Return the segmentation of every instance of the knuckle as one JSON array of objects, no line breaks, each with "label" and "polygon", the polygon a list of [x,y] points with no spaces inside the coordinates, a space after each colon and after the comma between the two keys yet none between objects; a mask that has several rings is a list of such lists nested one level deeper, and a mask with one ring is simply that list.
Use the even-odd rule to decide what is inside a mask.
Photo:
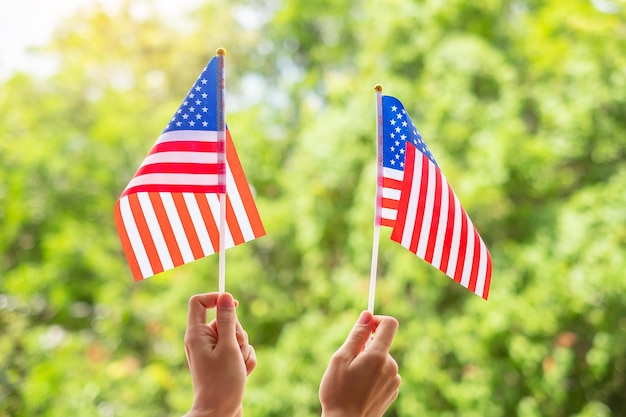
[{"label": "knuckle", "polygon": [[390,327],[392,327],[396,330],[398,329],[399,325],[399,323],[397,319],[391,316],[385,316],[384,319],[385,323]]},{"label": "knuckle", "polygon": [[386,365],[387,359],[387,355],[381,352],[375,351],[373,351],[369,353],[369,361],[371,365],[375,367],[380,369],[384,367]]},{"label": "knuckle", "polygon": [[337,366],[341,365],[346,362],[349,358],[347,354],[346,354],[342,351],[337,351],[331,356],[330,363],[331,366]]},{"label": "knuckle", "polygon": [[193,333],[186,332],[184,338],[184,345],[186,346],[194,345],[197,339]]},{"label": "knuckle", "polygon": [[399,370],[399,366],[398,366],[397,362],[390,357],[390,359],[388,362],[389,373],[392,374],[397,375]]},{"label": "knuckle", "polygon": [[228,324],[234,324],[236,321],[236,316],[232,314],[218,314],[216,318],[216,319],[219,323]]},{"label": "knuckle", "polygon": [[386,352],[380,351],[374,351],[376,352],[372,352],[373,361],[374,360],[382,364],[384,364],[386,363],[388,358],[388,354]]},{"label": "knuckle", "polygon": [[196,303],[200,297],[198,294],[193,294],[189,299],[188,303],[190,306]]}]

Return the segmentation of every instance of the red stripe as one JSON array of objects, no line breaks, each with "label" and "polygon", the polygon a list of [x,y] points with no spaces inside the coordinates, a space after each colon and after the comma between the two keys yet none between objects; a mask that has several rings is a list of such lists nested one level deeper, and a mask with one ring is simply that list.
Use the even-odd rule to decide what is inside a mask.
[{"label": "red stripe", "polygon": [[214,252],[219,252],[219,230],[211,211],[211,209],[207,199],[207,196],[203,194],[194,194],[199,207],[200,212],[209,235]]},{"label": "red stripe", "polygon": [[149,197],[161,230],[173,264],[175,268],[185,263],[182,257],[182,255],[174,234],[171,224],[166,212],[162,199],[158,193],[148,193]]},{"label": "red stripe", "polygon": [[145,174],[160,173],[198,174],[217,174],[219,171],[219,165],[210,163],[157,163],[153,164],[150,164],[140,167],[135,174],[135,177]]},{"label": "red stripe", "polygon": [[128,196],[129,202],[134,221],[137,227],[140,237],[148,258],[154,276],[155,275],[164,271],[163,267],[151,234],[150,232],[137,195],[135,193]]},{"label": "red stripe", "polygon": [[[383,217],[382,219],[381,217],[381,226],[392,227],[394,227],[396,223],[396,220],[394,220]],[[400,242],[398,241],[397,241],[398,243]]]},{"label": "red stripe", "polygon": [[[403,181],[387,177],[383,177],[383,188],[386,188],[394,190],[398,190],[402,189],[402,187]],[[407,164],[405,159],[405,161],[405,167]]]},{"label": "red stripe", "polygon": [[468,227],[467,218],[465,211],[461,207],[461,219],[462,217],[461,225],[459,249],[459,254],[456,265],[454,276],[455,281],[460,282],[461,280],[466,256],[467,248]]},{"label": "red stripe", "polygon": [[240,161],[237,154],[229,131],[227,131],[226,144],[226,154],[229,166],[235,182],[237,185],[237,189],[247,214],[248,220],[252,228],[255,237],[259,237],[265,235],[265,230],[258,211],[249,185],[247,181]]},{"label": "red stripe", "polygon": [[155,144],[148,155],[164,152],[199,152],[216,153],[218,149],[217,142],[186,141],[169,141]]},{"label": "red stripe", "polygon": [[196,232],[188,209],[182,193],[172,193],[173,200],[176,207],[176,210],[179,215],[186,237],[191,249],[194,259],[198,259],[204,256],[200,242]]},{"label": "red stripe", "polygon": [[135,281],[143,280],[143,276],[133,250],[132,245],[128,236],[124,222],[120,210],[120,201],[118,200],[115,205],[114,210],[114,218],[119,237],[128,263],[132,274]]},{"label": "red stripe", "polygon": [[480,239],[478,233],[474,227],[474,251],[472,259],[472,267],[470,275],[470,279],[468,285],[468,289],[475,293],[477,280],[479,264],[480,264],[480,254],[481,244]]},{"label": "red stripe", "polygon": [[396,200],[387,198],[383,198],[382,201],[382,207],[385,208],[389,209],[393,209],[397,210],[399,205],[399,200]]},{"label": "red stripe", "polygon": [[[383,191],[381,197],[385,190],[401,191],[403,182],[398,180],[386,177],[382,177]],[[381,207],[387,209],[398,210],[399,204],[399,199],[387,198],[382,198]],[[393,213],[386,213],[381,210],[381,226],[394,227],[395,222],[396,220],[391,217]],[[405,164],[406,166],[406,159]]]},{"label": "red stripe", "polygon": [[454,194],[450,185],[446,183],[446,185],[444,185],[448,187],[448,215],[446,225],[446,229],[445,233],[443,246],[442,251],[442,257],[439,269],[443,272],[446,273],[448,266],[454,226],[455,207],[455,203]]},{"label": "red stripe", "polygon": [[[433,214],[430,227],[430,231],[428,237],[428,242],[424,259],[428,262],[432,264],[432,262],[440,218],[441,210],[441,192],[442,184],[441,173],[437,167],[435,167],[435,190],[433,210]],[[425,163],[432,164],[428,159]]]},{"label": "red stripe", "polygon": [[[428,161],[425,155],[420,152],[422,161],[419,193],[417,208],[415,219],[415,224],[409,250],[416,254],[418,246],[424,219],[425,207],[428,190],[428,178],[429,174],[428,169]],[[407,148],[410,146],[415,153],[415,148],[411,145],[407,144]]]},{"label": "red stripe", "polygon": [[140,185],[126,189],[122,195],[128,195],[140,192],[158,192],[181,193],[185,192],[194,193],[216,193],[223,192],[224,186],[214,185],[178,185],[156,184],[148,184],[144,185]]},{"label": "red stripe", "polygon": [[226,221],[228,225],[229,230],[233,239],[234,245],[237,245],[245,242],[236,215],[229,197],[227,194],[226,203]]},{"label": "red stripe", "polygon": [[[404,181],[401,184],[402,188],[398,205],[397,217],[396,218],[395,223],[392,223],[393,228],[391,236],[391,240],[401,244],[406,224],[408,207],[411,192],[411,185],[413,180],[415,164],[415,152],[407,148],[405,163]],[[383,219],[380,225],[386,225],[385,219]]]},{"label": "red stripe", "polygon": [[485,277],[485,282],[482,296],[486,301],[488,298],[490,288],[490,284],[492,272],[492,259],[490,254],[487,248],[486,247],[487,257],[487,265]]}]

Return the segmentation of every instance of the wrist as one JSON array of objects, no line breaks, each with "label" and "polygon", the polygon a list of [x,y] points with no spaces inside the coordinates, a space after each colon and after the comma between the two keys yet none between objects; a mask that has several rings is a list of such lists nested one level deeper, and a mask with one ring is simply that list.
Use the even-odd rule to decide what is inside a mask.
[{"label": "wrist", "polygon": [[183,417],[215,417],[219,416],[217,412],[210,411],[206,411],[191,409],[190,411],[186,413]]},{"label": "wrist", "polygon": [[242,411],[242,407],[239,407],[236,411],[232,412],[225,412],[224,410],[214,409],[201,409],[192,407],[192,409],[186,413],[183,417],[240,417],[243,415]]},{"label": "wrist", "polygon": [[354,415],[350,414],[350,413],[339,410],[335,410],[329,411],[322,410],[322,412],[321,417],[357,417]]}]

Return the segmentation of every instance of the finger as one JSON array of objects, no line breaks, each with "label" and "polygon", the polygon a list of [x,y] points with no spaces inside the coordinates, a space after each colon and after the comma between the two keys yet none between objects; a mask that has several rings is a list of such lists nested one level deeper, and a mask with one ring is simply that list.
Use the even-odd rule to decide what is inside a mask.
[{"label": "finger", "polygon": [[379,386],[379,399],[368,408],[366,415],[382,415],[397,398],[399,394],[401,379],[400,375],[396,374],[392,379],[385,379],[384,386]]},{"label": "finger", "polygon": [[381,352],[388,353],[398,328],[399,324],[395,318],[388,316],[375,316],[374,320],[377,325],[375,326],[376,330],[374,334],[371,342],[368,346],[368,350],[377,350]]},{"label": "finger", "polygon": [[237,318],[235,308],[235,304],[232,295],[228,293],[220,293],[217,303],[217,312],[216,317],[218,337],[217,345],[229,344],[238,346],[236,335]]},{"label": "finger", "polygon": [[387,354],[387,360],[385,366],[386,370],[384,371],[389,375],[400,375],[398,374],[399,370],[399,367],[397,363],[393,357],[389,354]]},{"label": "finger", "polygon": [[247,375],[250,375],[253,370],[254,370],[257,364],[256,354],[253,346],[249,344],[249,353],[245,362],[246,369]]},{"label": "finger", "polygon": [[388,406],[396,400],[398,396],[401,383],[401,376],[398,374],[396,374],[393,379],[389,382],[389,388],[390,392],[387,401],[387,406]]},{"label": "finger", "polygon": [[395,389],[395,390],[391,392],[387,398],[385,399],[384,404],[385,404],[384,409],[387,409],[397,398],[399,394],[399,389]]},{"label": "finger", "polygon": [[202,294],[193,295],[189,300],[188,323],[188,327],[195,325],[205,325],[207,316],[205,310],[216,307],[219,293],[206,293]]},{"label": "finger", "polygon": [[248,342],[247,333],[243,329],[239,323],[238,323],[236,331],[236,337],[244,362],[247,360],[250,354],[250,350],[251,346]]},{"label": "finger", "polygon": [[368,311],[363,311],[360,316],[357,322],[352,329],[344,343],[338,352],[346,354],[351,359],[357,356],[364,348],[371,334],[373,321],[372,313]]},{"label": "finger", "polygon": [[248,343],[248,335],[246,331],[244,330],[239,321],[237,321],[236,326],[236,338],[238,343],[240,347],[246,346]]}]

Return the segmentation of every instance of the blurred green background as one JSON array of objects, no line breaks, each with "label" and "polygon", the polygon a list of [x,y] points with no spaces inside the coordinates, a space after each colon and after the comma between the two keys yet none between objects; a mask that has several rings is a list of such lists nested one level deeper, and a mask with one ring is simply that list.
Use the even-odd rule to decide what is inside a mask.
[{"label": "blurred green background", "polygon": [[174,25],[143,2],[129,1],[115,14],[96,7],[76,14],[58,27],[50,44],[38,53],[54,58],[58,68],[48,77],[18,72],[0,83],[0,416],[181,416],[191,404],[192,388],[182,345],[189,296],[217,289],[217,256],[209,257],[138,283],[133,282],[113,224],[113,205],[216,47],[227,48],[227,120],[267,230],[266,237],[227,251],[227,289],[242,303],[237,311],[258,353],[258,367],[249,379],[245,401],[245,416],[314,416],[320,413],[316,391],[327,362],[367,304],[375,183],[375,83],[403,102],[493,254],[494,268],[489,302],[482,300],[388,239],[390,230],[382,230],[376,312],[397,317],[401,324],[393,348],[403,379],[400,395],[386,416],[450,417],[454,416],[587,417],[626,416],[626,3],[622,0],[267,0],[213,0],[192,11],[184,27]]}]

